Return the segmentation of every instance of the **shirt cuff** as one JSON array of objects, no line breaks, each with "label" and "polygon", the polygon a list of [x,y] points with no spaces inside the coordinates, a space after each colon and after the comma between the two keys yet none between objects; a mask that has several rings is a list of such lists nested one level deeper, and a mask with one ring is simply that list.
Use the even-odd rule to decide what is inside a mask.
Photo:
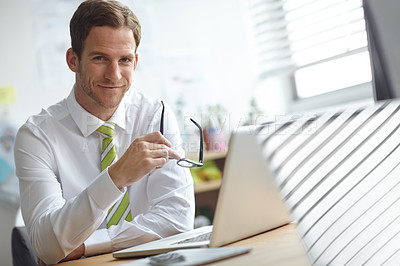
[{"label": "shirt cuff", "polygon": [[116,200],[120,198],[123,193],[124,195],[126,188],[123,192],[116,186],[110,177],[108,173],[108,169],[104,170],[88,188],[88,195],[95,201],[99,208],[104,210],[108,210]]},{"label": "shirt cuff", "polygon": [[126,191],[126,190],[125,186],[122,190],[117,187],[113,181],[109,173],[109,168],[108,166],[105,170],[106,173],[108,177],[109,181],[111,181],[111,182],[115,188],[119,190],[123,193],[127,192]]},{"label": "shirt cuff", "polygon": [[108,233],[107,229],[101,229],[97,230],[84,242],[85,246],[85,257],[112,252],[112,249],[111,240]]}]

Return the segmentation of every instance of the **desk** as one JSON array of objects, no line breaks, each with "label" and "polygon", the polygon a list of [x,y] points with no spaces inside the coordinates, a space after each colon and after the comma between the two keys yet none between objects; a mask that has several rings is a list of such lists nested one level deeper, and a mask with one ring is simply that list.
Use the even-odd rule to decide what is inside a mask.
[{"label": "desk", "polygon": [[[249,253],[232,258],[217,262],[208,265],[224,266],[263,265],[286,266],[307,266],[311,265],[307,258],[303,247],[295,229],[295,225],[289,224],[268,232],[257,235],[244,240],[239,241],[227,246],[252,246],[253,250]],[[109,266],[127,263],[133,259],[114,259],[111,254],[105,254],[59,264],[63,266],[72,266],[105,265]]]}]

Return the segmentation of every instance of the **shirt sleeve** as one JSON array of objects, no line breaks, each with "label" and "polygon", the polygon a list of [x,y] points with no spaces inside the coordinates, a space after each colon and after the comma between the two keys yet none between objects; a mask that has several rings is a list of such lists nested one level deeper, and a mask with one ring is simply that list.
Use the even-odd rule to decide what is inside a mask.
[{"label": "shirt sleeve", "polygon": [[[135,216],[132,222],[124,222],[115,226],[111,226],[108,230],[112,241],[113,250],[118,250],[153,240],[183,232],[193,229],[194,217],[194,197],[192,179],[190,175],[179,173],[181,171],[176,171],[176,162],[171,161],[160,170],[155,171],[148,177],[147,193],[150,200],[150,206],[149,210]],[[180,169],[184,172],[189,171],[186,169]]]},{"label": "shirt sleeve", "polygon": [[63,198],[61,186],[57,179],[56,168],[52,151],[46,140],[46,134],[34,125],[26,124],[17,133],[14,149],[16,170],[20,185],[21,210],[26,227],[29,234],[32,247],[36,255],[47,264],[55,264],[79,246],[95,231],[105,218],[108,209],[123,193],[117,188],[104,170],[84,191],[67,201]]},{"label": "shirt sleeve", "polygon": [[[189,170],[181,167],[176,164],[176,160],[170,160],[163,168],[155,170],[146,177],[140,182],[147,183],[144,187],[145,191],[144,195],[148,198],[149,206],[147,210],[144,210],[134,217],[132,222],[124,221],[107,229],[101,229],[96,231],[85,243],[86,248],[85,255],[87,256],[114,251],[151,241],[175,234],[193,229],[195,208],[194,191],[193,180]],[[165,114],[165,130],[164,135],[171,143],[174,149],[184,156],[181,139],[178,126],[174,115],[170,110],[168,105],[166,105]],[[150,132],[158,131],[160,118],[156,115],[151,123],[154,127],[147,130]],[[136,193],[137,187],[132,186],[127,190],[134,195],[143,193]],[[109,238],[111,241],[111,247],[107,241]],[[131,209],[135,208],[134,200]],[[157,110],[157,114],[162,113]],[[139,197],[135,200],[141,200]]]}]

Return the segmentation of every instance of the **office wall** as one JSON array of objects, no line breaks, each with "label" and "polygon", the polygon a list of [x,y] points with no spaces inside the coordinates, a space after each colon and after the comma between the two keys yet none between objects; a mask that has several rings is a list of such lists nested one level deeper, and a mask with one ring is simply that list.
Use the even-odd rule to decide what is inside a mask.
[{"label": "office wall", "polygon": [[[231,113],[234,118],[247,113],[249,106],[249,99],[256,87],[256,72],[253,68],[243,22],[243,12],[240,0],[229,1],[225,0],[212,1],[208,0],[171,0],[165,1],[153,0],[139,1],[124,1],[136,9],[143,25],[143,37],[139,52],[139,64],[134,81],[133,89],[144,92],[150,95],[164,97],[174,108],[178,95],[184,95],[183,99],[187,102],[186,109],[189,115],[202,109],[211,104],[222,103]],[[43,60],[43,52],[37,34],[41,29],[38,25],[38,12],[34,9],[37,2],[42,3],[47,0],[23,0],[7,1],[1,0],[0,32],[1,36],[0,51],[1,60],[0,69],[0,85],[11,84],[15,86],[17,102],[6,106],[10,117],[18,124],[23,123],[30,114],[38,113],[41,109],[64,98],[69,92],[73,83],[73,76],[65,65],[62,53],[57,54],[56,68],[66,72],[64,82],[51,87],[46,84]],[[58,1],[71,4],[74,9],[80,1]],[[180,78],[181,84],[173,84],[172,78]],[[70,17],[65,16],[65,25]],[[0,106],[0,112],[4,111],[4,106]],[[56,37],[52,34],[51,41]]]},{"label": "office wall", "polygon": [[56,98],[55,92],[42,91],[40,87],[40,82],[37,69],[37,62],[35,48],[35,38],[33,29],[34,25],[30,7],[30,2],[26,0],[5,1],[0,1],[0,34],[1,38],[0,47],[0,55],[1,59],[0,68],[0,85],[12,84],[16,89],[16,94],[17,102],[5,107],[1,106],[3,113],[6,107],[10,117],[17,123],[24,121],[29,113],[34,113],[40,111],[40,107],[48,105],[48,103]]},{"label": "office wall", "polygon": [[[0,106],[0,118],[4,118],[6,112],[8,113],[7,117],[12,120],[17,124],[21,123],[26,119],[27,114],[40,111],[40,106],[44,106],[50,101],[54,99],[56,95],[50,93],[45,97],[40,89],[36,65],[35,48],[31,45],[34,43],[33,26],[29,1],[23,0],[8,1],[0,0],[0,59],[0,85],[12,84],[16,89],[17,102],[8,106]],[[1,264],[6,266],[12,265],[11,252],[11,230],[15,222],[17,210],[11,208],[5,207],[0,204],[0,222],[1,226],[0,233],[0,254]]]}]

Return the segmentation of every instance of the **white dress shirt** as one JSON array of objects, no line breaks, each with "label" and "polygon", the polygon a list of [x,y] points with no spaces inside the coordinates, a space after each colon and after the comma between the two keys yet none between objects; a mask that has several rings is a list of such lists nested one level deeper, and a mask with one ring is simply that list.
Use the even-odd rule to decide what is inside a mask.
[{"label": "white dress shirt", "polygon": [[[171,159],[163,168],[155,170],[128,188],[133,222],[125,221],[106,230],[103,223],[109,209],[125,192],[118,189],[108,175],[108,169],[101,172],[100,158],[101,154],[102,136],[95,130],[104,122],[83,109],[76,101],[73,90],[67,98],[32,117],[20,128],[15,141],[15,155],[16,171],[20,185],[21,209],[24,221],[30,236],[32,247],[39,258],[47,264],[56,263],[85,242],[85,256],[110,252],[192,229],[194,217],[194,200],[193,181],[188,169],[180,167]],[[114,141],[119,159],[137,137],[159,130],[162,105],[160,99],[148,98],[137,92],[127,92],[124,98],[110,121],[117,124],[114,134]],[[183,156],[180,134],[176,120],[168,105],[166,104],[164,118],[164,136],[172,143],[172,147]]]}]

